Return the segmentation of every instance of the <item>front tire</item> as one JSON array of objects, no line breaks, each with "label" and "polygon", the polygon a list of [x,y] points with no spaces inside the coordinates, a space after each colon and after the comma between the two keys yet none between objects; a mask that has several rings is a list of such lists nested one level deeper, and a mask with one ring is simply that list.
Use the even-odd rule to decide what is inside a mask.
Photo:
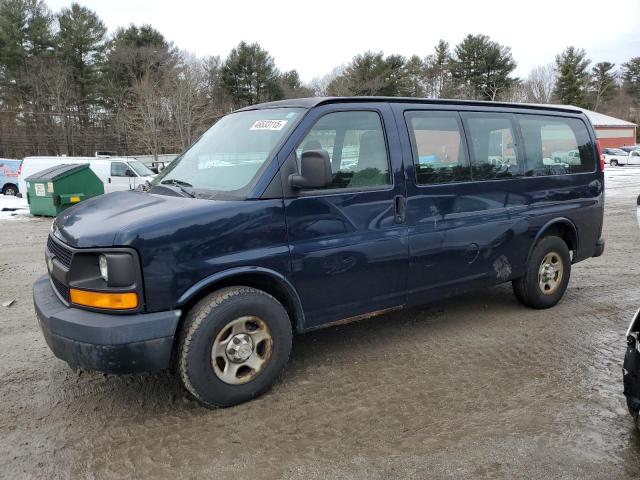
[{"label": "front tire", "polygon": [[571,268],[571,259],[569,250],[566,244],[561,238],[554,236],[547,236],[537,242],[530,256],[525,275],[512,283],[515,295],[522,303],[533,308],[542,309],[549,308],[557,304],[564,294],[570,278]]},{"label": "front tire", "polygon": [[610,164],[612,167],[618,166],[618,161],[616,160],[612,160],[611,159]]},{"label": "front tire", "polygon": [[184,386],[197,400],[209,407],[227,407],[253,399],[268,390],[282,372],[288,361],[292,340],[291,322],[284,307],[270,295],[254,288],[237,286],[225,288],[208,295],[198,302],[188,313],[180,334],[177,359],[179,375]]},{"label": "front tire", "polygon": [[14,185],[12,184],[8,184],[3,187],[2,193],[7,196],[16,196],[18,192],[18,188]]}]

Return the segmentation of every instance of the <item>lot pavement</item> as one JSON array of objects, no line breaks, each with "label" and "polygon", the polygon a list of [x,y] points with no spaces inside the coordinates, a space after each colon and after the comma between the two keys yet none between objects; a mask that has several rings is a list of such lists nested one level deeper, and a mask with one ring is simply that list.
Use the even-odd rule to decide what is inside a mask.
[{"label": "lot pavement", "polygon": [[224,410],[206,410],[190,398],[169,373],[117,377],[93,373],[75,373],[52,355],[38,329],[31,303],[31,283],[44,272],[43,247],[51,221],[40,219],[0,221],[0,303],[14,299],[12,307],[0,307],[0,478],[290,478],[294,479],[479,478],[640,478],[640,435],[634,430],[622,396],[621,362],[625,346],[624,333],[632,314],[640,304],[640,230],[636,223],[635,199],[640,192],[640,169],[619,168],[608,171],[605,228],[607,244],[604,256],[575,265],[566,298],[552,310],[537,311],[518,305],[507,284],[423,307],[297,337],[290,365],[280,382],[265,396],[247,404]]}]

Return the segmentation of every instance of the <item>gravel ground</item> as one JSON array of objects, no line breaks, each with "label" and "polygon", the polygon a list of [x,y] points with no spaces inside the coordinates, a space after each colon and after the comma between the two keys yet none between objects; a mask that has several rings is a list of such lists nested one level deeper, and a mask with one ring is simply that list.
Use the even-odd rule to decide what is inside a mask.
[{"label": "gravel ground", "polygon": [[31,283],[45,271],[42,252],[51,221],[40,219],[0,221],[0,302],[16,299],[11,308],[0,307],[0,478],[176,478],[204,477],[313,479],[460,478],[640,478],[640,435],[634,430],[622,396],[621,363],[625,345],[624,333],[633,311],[640,305],[639,229],[636,223],[635,199],[640,191],[640,168],[614,168],[607,174],[606,251],[602,257],[576,264],[565,299],[552,310],[537,311],[518,305],[507,284],[423,307],[297,337],[290,365],[281,381],[265,396],[247,404],[224,410],[206,410],[191,399],[169,373],[117,377],[93,373],[75,373],[52,355],[38,329],[31,302]]}]

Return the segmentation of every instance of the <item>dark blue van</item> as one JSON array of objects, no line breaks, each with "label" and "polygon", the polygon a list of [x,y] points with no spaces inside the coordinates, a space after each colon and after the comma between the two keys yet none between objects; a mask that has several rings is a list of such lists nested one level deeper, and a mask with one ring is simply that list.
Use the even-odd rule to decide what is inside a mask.
[{"label": "dark blue van", "polygon": [[35,307],[44,336],[54,354],[73,366],[118,374],[176,367],[186,389],[207,406],[229,406],[253,398],[268,389],[288,362],[293,335],[346,320],[363,318],[511,280],[518,300],[533,308],[550,308],[561,299],[569,280],[572,264],[603,253],[602,227],[604,198],[603,164],[592,126],[582,112],[572,108],[494,103],[357,97],[296,99],[263,104],[239,110],[223,118],[143,189],[98,196],[63,212],[54,222],[45,253],[49,273],[34,284]]}]

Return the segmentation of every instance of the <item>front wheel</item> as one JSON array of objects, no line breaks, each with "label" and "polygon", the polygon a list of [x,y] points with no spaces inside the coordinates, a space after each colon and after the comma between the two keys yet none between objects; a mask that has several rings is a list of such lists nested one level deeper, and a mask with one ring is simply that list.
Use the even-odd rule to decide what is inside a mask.
[{"label": "front wheel", "polygon": [[188,313],[181,331],[178,350],[178,370],[184,387],[200,402],[211,407],[227,407],[253,399],[268,390],[283,370],[288,360],[291,349],[292,337],[291,323],[284,307],[272,296],[260,290],[248,287],[237,286],[225,288],[208,295],[198,302]]},{"label": "front wheel", "polygon": [[567,287],[571,271],[571,260],[569,250],[566,244],[561,238],[554,236],[547,236],[538,241],[530,256],[525,275],[513,281],[513,288],[517,298],[524,304],[531,307],[540,309],[549,308],[557,304],[562,297]]},{"label": "front wheel", "polygon": [[16,196],[18,192],[18,188],[14,185],[12,184],[9,184],[5,185],[2,191],[3,194],[7,196]]},{"label": "front wheel", "polygon": [[618,161],[616,160],[611,160],[610,163],[610,165],[614,167],[617,166],[618,166]]}]

